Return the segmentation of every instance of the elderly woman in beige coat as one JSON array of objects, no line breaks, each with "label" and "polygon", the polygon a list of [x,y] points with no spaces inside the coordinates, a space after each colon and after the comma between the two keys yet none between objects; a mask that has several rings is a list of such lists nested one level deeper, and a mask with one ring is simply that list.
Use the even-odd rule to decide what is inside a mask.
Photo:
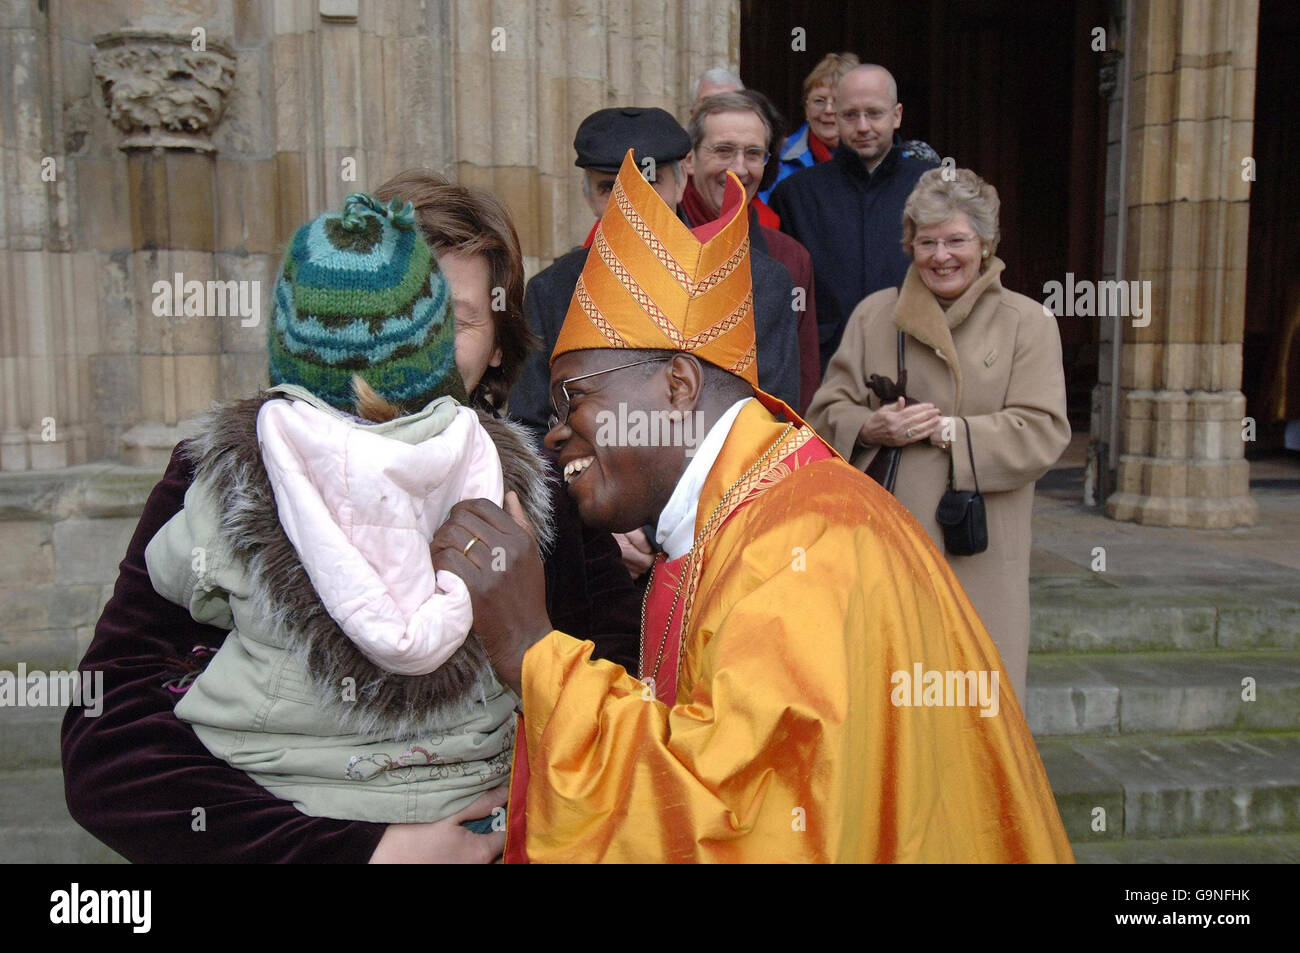
[{"label": "elderly woman in beige coat", "polygon": [[[1005,264],[995,256],[999,236],[997,191],[969,170],[932,169],[920,178],[904,209],[903,245],[913,260],[900,289],[884,289],[862,300],[850,317],[842,341],[809,408],[808,420],[844,457],[865,470],[882,447],[901,447],[894,492],[943,552],[945,546],[935,510],[948,486],[950,465],[953,489],[982,491],[986,505],[989,547],[975,556],[945,554],[997,646],[1018,698],[1023,704],[1029,639],[1028,581],[1034,484],[1061,455],[1070,438],[1059,332],[1054,318],[1035,300],[1002,287],[999,278]],[[872,374],[897,379],[897,332],[905,334],[906,398],[882,404],[867,385]]]}]

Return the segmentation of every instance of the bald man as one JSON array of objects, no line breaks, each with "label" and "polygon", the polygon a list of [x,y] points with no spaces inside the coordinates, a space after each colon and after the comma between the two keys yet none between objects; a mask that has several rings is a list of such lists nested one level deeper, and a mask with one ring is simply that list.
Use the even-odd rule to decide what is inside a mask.
[{"label": "bald man", "polygon": [[863,298],[883,288],[900,285],[909,264],[901,246],[902,208],[921,174],[937,163],[904,154],[898,134],[903,112],[894,77],[883,67],[869,63],[850,70],[840,79],[835,96],[840,142],[831,160],[795,173],[778,184],[769,203],[781,220],[781,229],[806,246],[813,263],[818,314],[820,360],[823,374],[839,343],[850,313]]}]

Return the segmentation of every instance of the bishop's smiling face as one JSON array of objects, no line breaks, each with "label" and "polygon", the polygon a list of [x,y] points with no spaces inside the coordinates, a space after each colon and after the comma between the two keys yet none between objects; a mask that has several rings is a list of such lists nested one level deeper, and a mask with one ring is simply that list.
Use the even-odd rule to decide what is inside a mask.
[{"label": "bishop's smiling face", "polygon": [[625,532],[655,522],[667,502],[684,466],[684,456],[671,448],[621,445],[608,437],[612,428],[601,423],[619,415],[621,402],[624,414],[669,410],[666,362],[610,370],[638,360],[636,350],[590,350],[568,351],[552,364],[551,383],[552,400],[562,405],[561,382],[607,371],[566,385],[569,400],[567,420],[552,427],[545,437],[546,446],[557,452],[568,493],[574,498],[585,525],[611,532]]}]

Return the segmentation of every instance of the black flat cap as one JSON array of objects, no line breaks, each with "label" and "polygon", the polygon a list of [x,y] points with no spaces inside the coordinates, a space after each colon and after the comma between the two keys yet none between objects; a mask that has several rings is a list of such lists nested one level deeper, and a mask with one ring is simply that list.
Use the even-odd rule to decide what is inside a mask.
[{"label": "black flat cap", "polygon": [[660,108],[615,107],[596,111],[582,121],[575,136],[574,145],[577,154],[576,165],[580,168],[614,172],[618,171],[628,148],[632,148],[638,165],[647,157],[653,158],[657,164],[681,160],[691,149],[690,136],[672,115]]}]

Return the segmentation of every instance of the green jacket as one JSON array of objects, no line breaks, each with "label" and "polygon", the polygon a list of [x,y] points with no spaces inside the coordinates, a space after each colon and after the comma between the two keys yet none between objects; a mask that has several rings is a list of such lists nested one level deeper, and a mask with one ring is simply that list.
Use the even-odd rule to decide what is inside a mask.
[{"label": "green jacket", "polygon": [[[509,777],[517,698],[497,681],[478,641],[472,634],[448,662],[428,676],[399,676],[381,670],[362,655],[326,613],[275,516],[274,496],[257,448],[256,415],[264,400],[288,397],[331,408],[299,388],[285,387],[215,410],[186,450],[197,468],[183,507],[147,545],[146,559],[153,585],[162,596],[189,609],[196,620],[231,630],[229,636],[177,705],[176,714],[191,724],[208,749],[308,815],[388,823],[434,821],[458,811]],[[518,491],[540,539],[549,539],[551,522],[542,462],[525,433],[515,425],[480,415],[501,454],[507,489]],[[445,397],[416,414],[382,424],[356,424],[412,444],[440,432],[455,415],[455,404]]]}]

